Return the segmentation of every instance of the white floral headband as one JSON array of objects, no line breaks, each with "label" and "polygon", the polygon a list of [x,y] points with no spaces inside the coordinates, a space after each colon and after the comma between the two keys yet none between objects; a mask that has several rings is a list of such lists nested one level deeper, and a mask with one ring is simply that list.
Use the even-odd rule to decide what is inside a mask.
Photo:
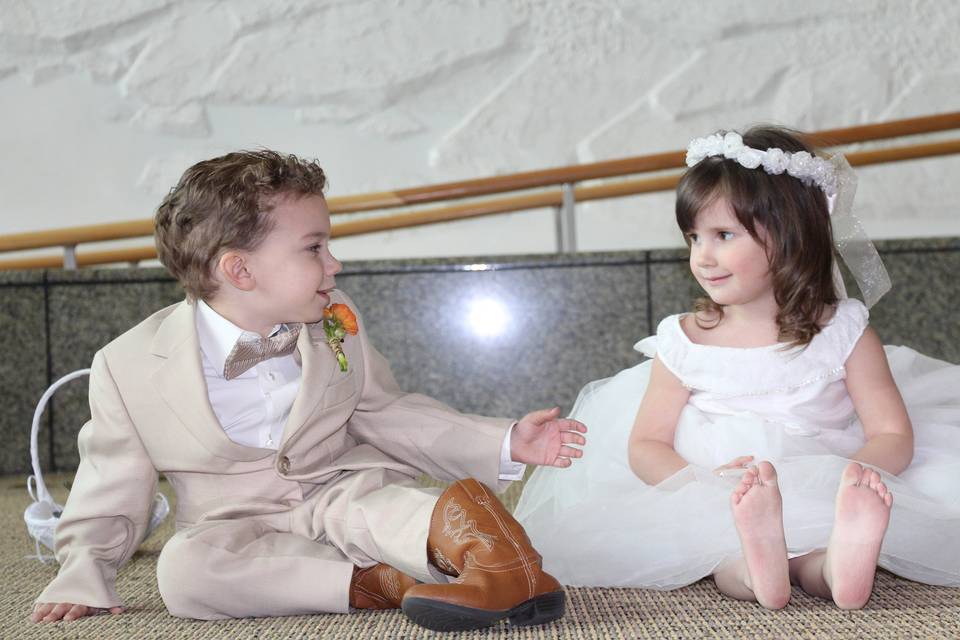
[{"label": "white floral headband", "polygon": [[722,136],[718,133],[692,140],[687,147],[686,164],[691,168],[706,157],[719,156],[733,160],[745,168],[756,169],[762,165],[767,174],[779,175],[785,172],[807,184],[817,186],[829,197],[835,196],[838,190],[838,170],[831,161],[812,155],[806,151],[794,152],[786,152],[778,148],[772,148],[761,150],[744,145],[741,134],[731,131]]},{"label": "white floral headband", "polygon": [[[692,140],[687,147],[686,164],[691,168],[706,157],[721,156],[735,161],[747,169],[763,168],[768,174],[779,175],[785,173],[800,180],[805,184],[817,186],[825,193],[837,251],[850,270],[861,290],[867,307],[873,306],[891,287],[889,276],[877,251],[852,208],[857,186],[856,176],[843,155],[838,153],[827,160],[805,152],[786,152],[779,148],[761,150],[744,145],[741,134],[731,131],[722,136],[718,133]],[[836,261],[834,261],[833,275],[836,288],[841,297],[846,297],[845,287]]]}]

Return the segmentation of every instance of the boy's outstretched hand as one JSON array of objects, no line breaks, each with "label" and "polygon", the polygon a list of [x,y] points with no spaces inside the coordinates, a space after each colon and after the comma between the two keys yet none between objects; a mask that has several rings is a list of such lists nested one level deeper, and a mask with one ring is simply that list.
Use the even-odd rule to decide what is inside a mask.
[{"label": "boy's outstretched hand", "polygon": [[112,614],[118,614],[123,612],[123,607],[114,607],[107,610],[78,604],[66,603],[38,603],[35,607],[30,617],[31,622],[53,622],[61,620],[69,621],[92,615],[108,612]]},{"label": "boy's outstretched hand", "polygon": [[551,409],[534,411],[526,415],[515,425],[511,434],[511,456],[513,461],[528,464],[567,467],[571,465],[571,459],[580,457],[584,454],[580,449],[570,445],[584,446],[586,440],[582,433],[587,433],[587,426],[575,420],[559,418],[560,412],[559,406]]}]

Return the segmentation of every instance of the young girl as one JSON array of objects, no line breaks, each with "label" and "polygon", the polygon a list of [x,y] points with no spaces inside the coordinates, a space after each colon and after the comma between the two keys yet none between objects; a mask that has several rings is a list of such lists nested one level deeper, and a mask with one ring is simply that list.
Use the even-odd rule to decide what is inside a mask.
[{"label": "young girl", "polygon": [[613,377],[587,384],[574,406],[573,417],[589,425],[594,438],[582,461],[567,470],[538,469],[525,487],[516,515],[544,557],[544,568],[566,584],[673,589],[711,575],[722,593],[778,609],[788,602],[792,583],[843,608],[860,608],[870,599],[876,565],[907,578],[932,584],[960,586],[960,367],[931,359],[903,347],[883,347],[861,302],[846,298],[834,262],[834,240],[871,303],[890,285],[872,244],[837,232],[856,186],[842,157],[822,160],[789,131],[772,128],[754,128],[742,136],[732,132],[693,141],[688,151],[688,169],[677,189],[676,216],[690,248],[690,269],[709,297],[696,302],[695,312],[668,317],[635,348],[652,358]]}]

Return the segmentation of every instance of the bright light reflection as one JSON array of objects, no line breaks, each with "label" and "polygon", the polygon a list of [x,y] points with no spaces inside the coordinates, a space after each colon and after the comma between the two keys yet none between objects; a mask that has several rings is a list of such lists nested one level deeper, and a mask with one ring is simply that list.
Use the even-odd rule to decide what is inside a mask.
[{"label": "bright light reflection", "polygon": [[466,265],[462,268],[466,271],[485,271],[489,269],[489,265],[484,263],[478,263],[474,264]]},{"label": "bright light reflection", "polygon": [[468,316],[468,323],[471,329],[479,337],[491,337],[499,335],[505,331],[510,318],[506,305],[495,299],[489,298],[481,298],[470,301]]}]

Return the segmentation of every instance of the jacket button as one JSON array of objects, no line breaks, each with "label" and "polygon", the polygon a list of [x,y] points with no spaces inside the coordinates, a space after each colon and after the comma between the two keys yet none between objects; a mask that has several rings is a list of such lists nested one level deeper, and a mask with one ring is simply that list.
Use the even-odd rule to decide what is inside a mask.
[{"label": "jacket button", "polygon": [[290,460],[288,456],[283,456],[279,462],[279,470],[282,475],[286,475],[290,469]]}]

